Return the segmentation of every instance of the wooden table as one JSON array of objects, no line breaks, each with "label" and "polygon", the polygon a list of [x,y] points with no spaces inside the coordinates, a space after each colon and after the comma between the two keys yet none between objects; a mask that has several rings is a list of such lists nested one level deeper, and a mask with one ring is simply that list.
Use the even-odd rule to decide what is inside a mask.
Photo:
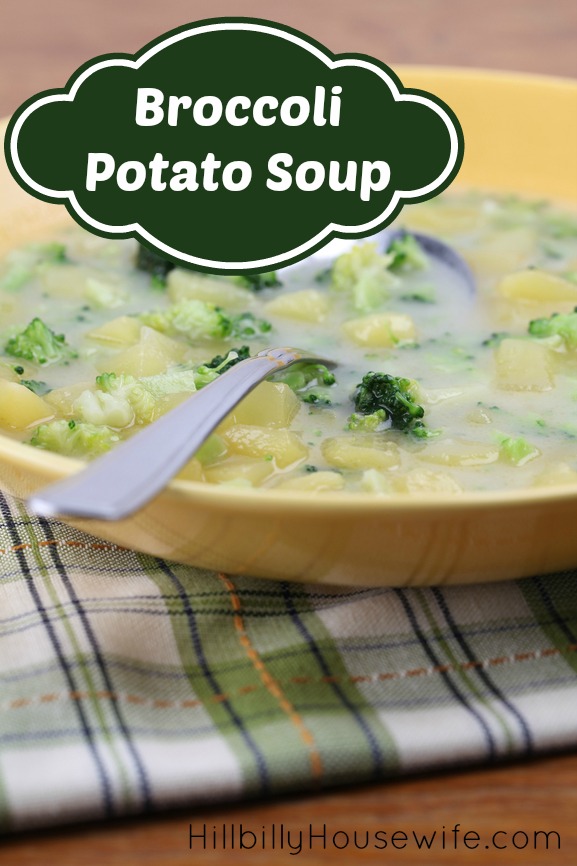
[{"label": "wooden table", "polygon": [[[534,762],[411,779],[377,786],[352,788],[319,795],[224,807],[158,817],[17,836],[0,845],[0,862],[6,866],[39,866],[50,862],[63,866],[108,866],[142,864],[177,866],[199,861],[214,864],[266,862],[291,856],[286,851],[189,851],[189,823],[231,824],[272,828],[273,823],[297,830],[326,823],[328,832],[375,832],[379,830],[426,833],[446,831],[446,847],[428,851],[415,848],[356,851],[307,849],[294,860],[307,863],[376,863],[435,864],[475,862],[542,866],[577,863],[577,754],[544,758]],[[234,0],[142,0],[130,5],[111,0],[2,0],[0,27],[0,115],[8,114],[29,96],[42,89],[61,86],[79,64],[103,52],[131,52],[171,27],[206,17],[240,14],[274,19],[302,29],[336,51],[357,51],[374,55],[391,64],[409,63],[487,67],[577,76],[577,4],[572,0],[333,0],[293,0],[287,4],[250,0],[240,4]],[[453,847],[455,824],[461,824],[458,832],[475,831],[483,840],[477,851]],[[549,850],[533,850],[532,839],[535,830],[557,831],[561,839],[560,851],[551,835]],[[524,831],[530,837],[528,846],[515,848],[512,841],[515,831]],[[495,840],[509,847],[500,850],[483,848],[495,832],[506,831]],[[523,835],[514,838],[521,846]]]}]

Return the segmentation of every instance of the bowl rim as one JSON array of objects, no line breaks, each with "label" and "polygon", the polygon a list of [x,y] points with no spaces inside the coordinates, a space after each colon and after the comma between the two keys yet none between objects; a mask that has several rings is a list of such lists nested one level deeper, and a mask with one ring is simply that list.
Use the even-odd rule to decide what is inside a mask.
[{"label": "bowl rim", "polygon": [[[273,505],[278,510],[305,515],[339,513],[344,517],[351,513],[373,515],[399,514],[419,516],[433,511],[456,514],[464,508],[484,511],[491,510],[577,502],[577,482],[535,487],[411,495],[404,493],[377,494],[360,491],[319,491],[312,495],[309,491],[272,488],[240,488],[174,478],[156,498],[170,497],[213,510],[269,511]],[[402,75],[437,75],[451,79],[457,76],[470,80],[499,81],[509,85],[542,85],[574,91],[577,97],[577,78],[513,70],[408,63],[393,66]],[[81,469],[86,463],[81,460],[41,450],[0,433],[0,458],[22,471],[38,471],[56,481]],[[0,118],[0,132],[4,132],[10,117]],[[66,218],[64,205],[54,205],[62,209],[63,222]]]}]

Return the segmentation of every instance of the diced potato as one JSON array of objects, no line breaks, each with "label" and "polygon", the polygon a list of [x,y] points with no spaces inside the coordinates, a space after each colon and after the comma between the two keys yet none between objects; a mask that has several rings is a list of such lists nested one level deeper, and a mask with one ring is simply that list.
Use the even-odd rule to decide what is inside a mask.
[{"label": "diced potato", "polygon": [[18,383],[8,381],[0,378],[0,425],[5,428],[22,431],[53,418],[55,413],[50,405],[26,387]]},{"label": "diced potato", "polygon": [[86,336],[101,343],[114,347],[119,346],[131,346],[138,342],[140,335],[142,325],[137,318],[128,316],[121,316],[110,321],[88,333]]},{"label": "diced potato", "polygon": [[187,351],[186,346],[144,325],[141,331],[139,343],[117,354],[109,356],[99,362],[98,369],[103,372],[111,372],[128,374],[138,377],[152,375],[165,372],[168,367],[182,361]]},{"label": "diced potato", "polygon": [[369,469],[363,472],[360,485],[363,491],[375,494],[385,494],[390,495],[393,489],[390,474],[388,475],[376,469]]},{"label": "diced potato", "polygon": [[57,414],[64,416],[68,416],[72,415],[74,402],[84,391],[92,389],[95,383],[83,381],[75,384],[55,389],[48,393],[43,399],[52,407],[56,410]]},{"label": "diced potato", "polygon": [[276,485],[275,488],[290,490],[300,490],[310,492],[318,492],[336,490],[341,490],[344,486],[344,479],[339,473],[330,471],[318,471],[308,473],[302,476],[285,480]]},{"label": "diced potato", "polygon": [[300,408],[300,401],[289,386],[283,383],[262,382],[250,394],[241,401],[231,414],[232,423],[258,426],[279,428],[288,427]]},{"label": "diced potato", "polygon": [[392,313],[375,313],[367,316],[345,322],[342,327],[344,334],[358,345],[370,347],[391,347],[403,342],[414,341],[416,337],[416,330],[413,320],[408,315]]},{"label": "diced potato", "polygon": [[275,472],[275,466],[273,460],[267,460],[262,457],[244,457],[235,455],[205,469],[205,479],[211,483],[218,484],[227,484],[241,480],[247,482],[252,486],[259,486]]},{"label": "diced potato", "polygon": [[426,469],[413,469],[405,475],[396,477],[394,483],[395,489],[399,492],[405,492],[411,494],[434,493],[457,493],[462,492],[462,488],[451,476],[446,473],[433,471]]},{"label": "diced potato", "polygon": [[571,467],[566,463],[560,462],[548,466],[545,470],[535,477],[533,482],[535,486],[550,486],[570,484],[577,484],[577,471]]},{"label": "diced potato", "polygon": [[529,262],[534,252],[536,241],[536,231],[530,227],[520,227],[515,229],[508,229],[491,235],[481,240],[471,249],[463,251],[463,255],[474,270],[482,273],[501,274],[521,268]]},{"label": "diced potato", "polygon": [[559,276],[537,269],[527,269],[506,275],[497,286],[497,292],[502,296],[511,300],[516,300],[542,302],[567,301],[577,304],[577,285]]},{"label": "diced potato", "polygon": [[297,434],[283,429],[273,429],[265,427],[240,424],[236,424],[224,431],[223,436],[231,451],[244,455],[262,458],[272,456],[279,468],[284,468],[307,457],[308,449]]},{"label": "diced potato", "polygon": [[332,466],[337,468],[358,470],[375,468],[380,469],[387,469],[398,466],[400,462],[400,453],[396,444],[389,441],[384,436],[359,434],[329,438],[322,443],[321,450],[326,461]]},{"label": "diced potato", "polygon": [[189,299],[193,299],[214,304],[229,310],[249,310],[255,307],[256,303],[255,295],[252,291],[217,277],[207,276],[179,268],[175,268],[167,275],[167,289],[169,298],[174,302]]},{"label": "diced potato", "polygon": [[307,289],[286,294],[282,294],[270,301],[265,306],[266,313],[309,322],[318,323],[323,322],[329,312],[330,304],[328,297],[323,293],[315,289]]},{"label": "diced potato", "polygon": [[495,353],[496,371],[496,382],[498,387],[507,390],[530,391],[541,391],[550,390],[554,385],[552,370],[552,358],[550,350],[542,344],[529,340],[507,338],[501,342]]},{"label": "diced potato", "polygon": [[179,479],[191,481],[203,481],[205,478],[202,466],[197,459],[193,458],[179,472],[176,477]]},{"label": "diced potato", "polygon": [[444,440],[427,443],[426,447],[416,455],[419,460],[436,464],[465,467],[490,464],[495,462],[499,459],[500,453],[499,444],[476,442],[458,439],[442,439]]},{"label": "diced potato", "polygon": [[92,306],[96,308],[112,308],[124,302],[126,295],[117,277],[94,268],[70,264],[52,264],[40,269],[40,280],[44,290],[51,298],[85,300]]}]

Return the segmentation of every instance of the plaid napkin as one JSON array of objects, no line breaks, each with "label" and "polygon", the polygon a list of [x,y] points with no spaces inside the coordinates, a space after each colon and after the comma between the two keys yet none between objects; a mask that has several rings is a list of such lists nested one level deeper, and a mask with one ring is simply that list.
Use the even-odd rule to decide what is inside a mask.
[{"label": "plaid napkin", "polygon": [[307,792],[337,784],[375,780],[428,769],[495,760],[577,745],[577,597],[573,572],[506,583],[441,589],[349,589],[297,585],[221,575],[121,549],[60,524],[30,517],[19,502],[2,497],[0,537],[0,819],[5,830],[299,790]]}]

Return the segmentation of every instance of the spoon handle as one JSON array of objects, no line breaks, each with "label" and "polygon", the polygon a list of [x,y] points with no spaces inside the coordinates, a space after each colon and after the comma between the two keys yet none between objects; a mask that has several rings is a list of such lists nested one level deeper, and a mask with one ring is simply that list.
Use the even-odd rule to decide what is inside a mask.
[{"label": "spoon handle", "polygon": [[117,520],[130,515],[159,493],[194,454],[231,409],[260,382],[275,371],[302,360],[322,360],[287,348],[272,348],[240,362],[171,411],[81,471],[62,481],[45,488],[30,498],[27,504],[34,513],[44,516],[60,515],[109,520]]}]

